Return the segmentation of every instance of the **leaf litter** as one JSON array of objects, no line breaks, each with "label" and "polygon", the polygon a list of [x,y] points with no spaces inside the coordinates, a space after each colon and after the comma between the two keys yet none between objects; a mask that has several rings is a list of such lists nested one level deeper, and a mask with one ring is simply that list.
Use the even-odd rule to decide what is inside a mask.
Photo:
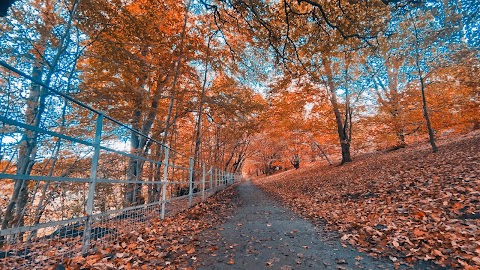
[{"label": "leaf litter", "polygon": [[479,269],[480,265],[480,157],[480,134],[476,132],[459,138],[440,141],[439,152],[433,154],[426,144],[414,146],[392,152],[370,154],[358,157],[351,163],[335,167],[310,167],[255,180],[258,186],[284,203],[302,216],[325,225],[327,229],[340,232],[342,241],[372,255],[387,257],[395,263],[414,264],[419,261],[430,261],[440,266],[468,269]]},{"label": "leaf litter", "polygon": [[236,205],[234,199],[236,197],[237,191],[234,185],[201,202],[190,208],[164,220],[156,219],[152,221],[151,226],[141,227],[134,231],[122,232],[120,227],[119,238],[109,248],[97,250],[86,256],[78,256],[65,260],[63,265],[67,269],[194,269],[199,252],[204,252],[199,248],[201,244],[198,235],[203,231],[214,227],[224,222]]}]

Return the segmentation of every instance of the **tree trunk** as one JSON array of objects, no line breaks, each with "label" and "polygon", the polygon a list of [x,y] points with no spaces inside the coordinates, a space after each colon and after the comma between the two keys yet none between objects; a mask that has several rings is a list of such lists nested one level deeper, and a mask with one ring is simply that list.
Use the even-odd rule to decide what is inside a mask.
[{"label": "tree trunk", "polygon": [[[205,59],[205,66],[204,75],[201,93],[199,102],[200,102],[198,110],[198,114],[197,119],[195,135],[195,146],[193,160],[194,167],[197,162],[199,154],[201,143],[202,118],[203,112],[203,108],[206,91],[207,76],[208,70],[210,51],[210,47],[211,41],[213,37],[216,34],[213,34],[209,36],[207,44],[207,49]],[[193,185],[194,180],[193,178],[192,183]]]},{"label": "tree trunk", "polygon": [[244,162],[247,156],[247,151],[250,144],[250,141],[247,139],[245,139],[243,146],[239,152],[238,151],[237,157],[232,166],[232,173],[234,173],[241,172]]},{"label": "tree trunk", "polygon": [[300,156],[298,154],[294,154],[292,158],[291,157],[290,162],[294,167],[295,169],[299,169],[300,167]]},{"label": "tree trunk", "polygon": [[[15,180],[14,189],[11,197],[7,205],[1,227],[2,230],[11,227],[24,225],[24,217],[26,205],[28,201],[28,188],[29,180]],[[18,151],[17,168],[16,175],[30,175],[35,162],[37,146],[38,132],[25,129]],[[32,82],[29,95],[26,100],[25,119],[25,123],[35,127],[39,127],[44,109],[44,105],[47,91],[37,84]],[[72,23],[77,11],[79,0],[72,2],[72,7],[65,30],[61,37],[55,54],[52,60],[49,64],[49,70],[45,79],[45,85],[49,85],[52,76],[56,70],[57,65],[65,51],[66,46],[70,41],[69,37]],[[37,51],[38,54],[33,64],[31,76],[37,81],[42,81],[44,63],[41,55],[43,52]],[[45,48],[47,43],[43,35],[39,42],[42,46],[41,47]],[[4,237],[0,236],[0,247],[4,242]],[[78,61],[78,55],[74,60]],[[15,217],[13,214],[15,209]]]},{"label": "tree trunk", "polygon": [[[24,225],[24,218],[25,208],[28,201],[28,188],[29,180],[15,180],[14,189],[11,197],[6,209],[2,224],[1,229],[5,229],[9,227]],[[37,131],[25,130],[18,151],[17,170],[16,175],[30,175],[35,161],[37,146]],[[39,85],[32,83],[31,89],[28,97],[26,101],[25,123],[37,127],[39,126],[44,109],[44,104],[46,96],[46,91]],[[52,60],[49,64],[50,68],[45,80],[46,85],[50,85],[50,80],[60,59],[64,52],[65,45],[69,40],[70,31],[73,19],[76,14],[78,6],[78,0],[73,3],[72,7],[65,31],[60,39],[59,45],[55,54]],[[42,56],[36,56],[36,60],[33,64],[32,73],[32,77],[38,81],[42,81],[43,67]],[[3,245],[4,237],[0,237],[0,246]],[[44,45],[47,43],[43,38],[39,41]],[[12,214],[15,209],[15,216]]]},{"label": "tree trunk", "polygon": [[427,130],[428,128],[429,139],[432,149],[433,153],[438,151],[438,147],[436,145],[434,131],[431,125],[431,123],[429,117],[427,104],[425,94],[424,78],[420,75],[420,80],[422,99],[422,105],[424,118],[426,122]]},{"label": "tree trunk", "polygon": [[342,159],[341,164],[348,163],[346,162],[351,162],[350,147],[350,138],[349,138],[344,125],[336,96],[335,89],[336,91],[335,85],[333,79],[333,73],[332,73],[330,60],[326,56],[322,56],[322,61],[325,69],[327,80],[327,86],[330,93],[330,99],[333,109],[336,121],[337,129],[338,134],[341,147],[342,155]]},{"label": "tree trunk", "polygon": [[[140,196],[139,191],[142,189],[137,189],[137,184],[126,184],[126,189],[124,195],[124,205],[128,206],[136,204],[137,197]],[[132,180],[139,180],[140,178],[138,167],[140,161],[136,158],[130,157],[128,162],[127,173],[127,179]],[[134,110],[132,114],[132,127],[135,131],[140,129],[140,123],[142,115],[141,106],[141,101],[137,100]],[[141,150],[139,149],[140,143],[139,135],[135,132],[131,130],[130,139],[130,152],[132,155],[141,156]]]},{"label": "tree trunk", "polygon": [[422,98],[422,104],[423,114],[426,124],[428,131],[429,137],[429,141],[431,145],[433,153],[439,150],[436,145],[434,131],[431,124],[429,117],[428,110],[425,93],[425,84],[422,70],[420,66],[420,51],[419,53],[420,46],[418,34],[418,30],[416,26],[415,20],[413,20],[414,31],[415,43],[415,63],[417,70],[419,78]]},{"label": "tree trunk", "polygon": [[165,146],[167,141],[169,133],[170,124],[170,120],[172,116],[175,102],[176,89],[176,85],[180,74],[181,61],[183,56],[184,46],[186,34],[187,23],[188,21],[189,11],[192,0],[188,0],[186,7],[183,25],[180,40],[179,49],[179,54],[175,64],[174,71],[173,83],[172,84],[170,101],[167,113],[167,117],[165,122],[165,126],[164,135],[162,142]]},{"label": "tree trunk", "polygon": [[[28,200],[28,186],[29,180],[15,180],[13,192],[11,197],[7,205],[1,228],[2,230],[8,228],[16,226],[23,226],[23,222],[22,213]],[[18,151],[17,170],[16,175],[29,175],[34,165],[36,153],[37,132],[26,129],[23,134],[21,142]],[[29,95],[26,101],[25,123],[33,126],[38,127],[40,123],[41,117],[44,107],[44,96],[40,85],[33,83],[32,84]],[[32,69],[32,77],[40,82],[42,78],[42,66],[40,61],[36,61]],[[4,236],[0,237],[0,246],[3,244]]]}]

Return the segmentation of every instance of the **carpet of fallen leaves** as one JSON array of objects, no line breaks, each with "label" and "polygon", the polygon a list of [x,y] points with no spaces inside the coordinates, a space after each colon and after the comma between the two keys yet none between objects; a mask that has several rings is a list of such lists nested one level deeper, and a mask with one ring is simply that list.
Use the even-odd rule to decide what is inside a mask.
[{"label": "carpet of fallen leaves", "polygon": [[232,212],[236,204],[235,200],[237,193],[236,185],[233,185],[189,209],[181,212],[176,215],[164,220],[157,219],[153,220],[150,227],[142,227],[135,230],[121,232],[122,228],[116,228],[121,231],[118,239],[107,248],[95,250],[87,256],[79,256],[66,260],[62,265],[67,269],[193,269],[197,259],[197,254],[200,250],[201,242],[198,238],[199,233],[215,226],[225,221]]},{"label": "carpet of fallen leaves", "polygon": [[439,142],[440,147],[438,153],[432,153],[427,145],[420,145],[386,153],[374,153],[357,158],[354,162],[342,166],[330,167],[311,167],[255,180],[254,183],[286,204],[305,217],[323,223],[329,229],[340,232],[341,240],[354,246],[361,250],[377,256],[387,256],[398,265],[403,264],[413,264],[421,260],[430,261],[440,266],[468,269],[480,269],[480,133],[476,132],[456,139],[446,139]]}]

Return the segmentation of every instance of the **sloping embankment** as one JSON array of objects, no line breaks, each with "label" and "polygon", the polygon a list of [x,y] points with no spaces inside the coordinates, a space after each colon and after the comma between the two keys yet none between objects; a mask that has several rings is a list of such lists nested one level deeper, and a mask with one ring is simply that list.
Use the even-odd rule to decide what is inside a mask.
[{"label": "sloping embankment", "polygon": [[342,240],[364,251],[378,255],[390,256],[391,261],[413,263],[419,260],[428,260],[442,266],[469,269],[479,269],[480,262],[480,134],[474,133],[458,139],[441,142],[439,152],[433,154],[426,144],[387,153],[373,154],[343,166],[333,167],[306,168],[256,180],[256,184],[288,205],[303,216],[312,220],[325,222],[328,228],[341,232]]}]

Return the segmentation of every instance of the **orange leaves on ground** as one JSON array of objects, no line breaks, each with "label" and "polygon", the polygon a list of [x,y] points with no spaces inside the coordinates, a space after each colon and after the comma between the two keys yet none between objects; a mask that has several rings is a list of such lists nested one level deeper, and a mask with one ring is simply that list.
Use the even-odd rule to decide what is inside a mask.
[{"label": "orange leaves on ground", "polygon": [[451,208],[452,208],[453,211],[457,212],[465,206],[462,203],[458,202],[454,202]]},{"label": "orange leaves on ground", "polygon": [[[196,253],[203,251],[199,248],[199,240],[197,236],[203,231],[217,225],[232,212],[235,204],[233,200],[237,192],[235,187],[231,187],[207,199],[204,203],[200,203],[191,208],[164,220],[153,220],[150,226],[140,227],[133,231],[119,231],[118,240],[105,249],[95,249],[95,252],[85,257],[79,256],[66,260],[64,265],[69,269],[186,269],[193,269],[197,259]],[[210,214],[215,211],[215,215]]]},{"label": "orange leaves on ground", "polygon": [[419,229],[415,228],[413,231],[414,236],[418,238],[423,237],[426,233],[426,232]]},{"label": "orange leaves on ground", "polygon": [[433,155],[426,144],[387,153],[377,153],[355,158],[355,162],[336,167],[310,168],[282,173],[255,181],[258,185],[290,206],[298,213],[308,218],[321,223],[325,221],[327,229],[338,230],[342,235],[341,240],[371,254],[396,258],[399,263],[413,264],[420,260],[431,261],[439,265],[467,269],[480,269],[480,263],[480,189],[480,154],[479,150],[480,132],[474,132],[461,138],[440,141],[440,151]]},{"label": "orange leaves on ground", "polygon": [[193,246],[188,246],[187,249],[187,254],[191,254],[195,253],[195,247]]},{"label": "orange leaves on ground", "polygon": [[84,263],[88,266],[91,266],[97,262],[101,259],[101,255],[99,254],[94,254],[96,255],[91,255],[86,257],[86,262]]},{"label": "orange leaves on ground", "polygon": [[415,218],[419,220],[424,220],[422,219],[426,218],[426,213],[422,211],[419,211],[414,214]]}]

